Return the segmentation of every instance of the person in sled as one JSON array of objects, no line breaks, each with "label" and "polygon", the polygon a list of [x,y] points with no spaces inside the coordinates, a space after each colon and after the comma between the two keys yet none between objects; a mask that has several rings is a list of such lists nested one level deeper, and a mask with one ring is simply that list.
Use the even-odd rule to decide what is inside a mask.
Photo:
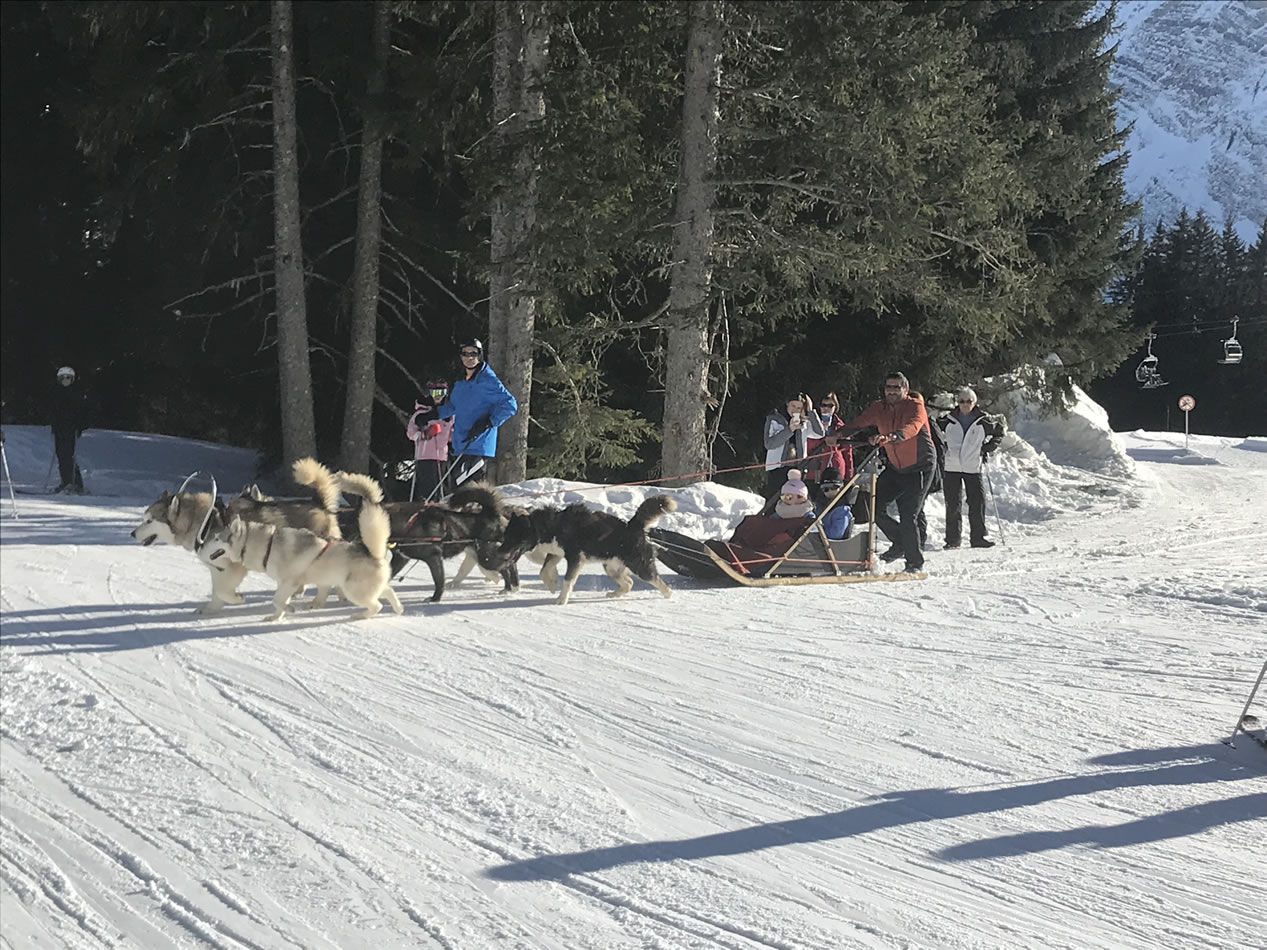
[{"label": "person in sled", "polygon": [[449,445],[453,424],[452,419],[439,419],[435,408],[444,403],[448,397],[449,389],[447,381],[439,379],[427,380],[422,399],[415,402],[415,411],[408,421],[406,432],[408,438],[414,442],[414,476],[410,499],[434,500],[446,492],[441,485],[448,470]]},{"label": "person in sled", "polygon": [[809,453],[809,439],[824,439],[826,435],[819,414],[815,411],[808,395],[800,393],[785,401],[783,408],[776,408],[767,415],[764,423],[763,438],[766,454],[767,483],[765,495],[769,498],[779,491],[792,469],[800,469]]},{"label": "person in sled", "polygon": [[[907,378],[903,373],[893,372],[886,375],[883,398],[875,402],[845,426],[849,432],[874,426],[877,431],[867,439],[870,444],[883,446],[887,464],[878,479],[874,502],[876,523],[893,544],[880,558],[889,562],[904,556],[906,571],[915,573],[923,568],[924,560],[919,539],[917,521],[929,487],[936,458],[936,452],[922,396],[911,392]],[[886,510],[892,501],[897,504],[898,520],[894,519]]]},{"label": "person in sled", "polygon": [[435,408],[437,419],[452,419],[452,449],[458,458],[452,469],[452,484],[455,488],[471,480],[495,483],[494,461],[497,445],[497,429],[518,411],[517,401],[484,360],[484,346],[478,338],[459,345],[459,354],[462,370],[446,400]]},{"label": "person in sled", "polygon": [[50,393],[49,406],[49,418],[54,440],[61,484],[54,491],[83,494],[85,490],[82,473],[76,461],[76,442],[88,425],[88,399],[82,388],[76,385],[76,372],[71,366],[62,366],[56,373],[57,384]]},{"label": "person in sled", "polygon": [[823,471],[822,476],[818,484],[818,497],[814,499],[816,511],[823,512],[821,523],[823,531],[830,540],[840,540],[848,538],[852,535],[854,519],[851,505],[858,496],[858,489],[856,485],[829,509],[831,503],[841,492],[845,483],[839,471],[832,466]]},{"label": "person in sled", "polygon": [[998,447],[1007,431],[1002,417],[988,415],[978,407],[976,392],[966,386],[957,394],[957,407],[935,422],[934,429],[945,450],[943,484],[946,512],[945,545],[947,549],[960,548],[962,540],[962,495],[967,494],[970,545],[975,548],[989,548],[995,544],[986,537],[985,502],[981,473],[984,462]]},{"label": "person in sled", "polygon": [[809,489],[799,469],[790,469],[787,479],[781,487],[779,498],[772,513],[773,517],[785,519],[811,518],[815,516],[814,508],[809,496]]}]

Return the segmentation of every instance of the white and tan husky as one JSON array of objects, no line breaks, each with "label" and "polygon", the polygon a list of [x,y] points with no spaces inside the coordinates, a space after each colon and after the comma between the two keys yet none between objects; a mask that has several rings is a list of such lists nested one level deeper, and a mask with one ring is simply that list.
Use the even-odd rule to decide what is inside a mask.
[{"label": "white and tan husky", "polygon": [[381,491],[369,476],[340,474],[343,487],[366,498],[357,517],[361,542],[324,539],[305,529],[232,519],[226,523],[214,512],[208,527],[207,538],[199,550],[199,557],[215,570],[223,562],[266,574],[277,582],[272,620],[279,620],[286,612],[292,597],[309,584],[317,585],[318,592],[310,607],[322,607],[330,588],[338,588],[346,599],[364,608],[361,619],[372,617],[381,610],[380,598],[385,598],[398,615],[404,609],[390,585],[390,563],[387,545],[390,534],[390,520],[382,507],[368,499],[381,496]]},{"label": "white and tan husky", "polygon": [[[324,538],[341,538],[336,516],[339,488],[337,478],[323,465],[311,457],[294,462],[292,473],[296,482],[312,489],[311,499],[273,501],[245,491],[226,505],[228,521],[235,516],[248,520],[308,529]],[[158,542],[195,550],[200,529],[214,500],[208,492],[164,492],[146,510],[131,536],[145,546]],[[244,600],[237,589],[246,575],[247,569],[240,565],[226,564],[211,570],[212,591],[210,601],[197,609],[199,613],[214,613],[227,604],[240,604]]]}]

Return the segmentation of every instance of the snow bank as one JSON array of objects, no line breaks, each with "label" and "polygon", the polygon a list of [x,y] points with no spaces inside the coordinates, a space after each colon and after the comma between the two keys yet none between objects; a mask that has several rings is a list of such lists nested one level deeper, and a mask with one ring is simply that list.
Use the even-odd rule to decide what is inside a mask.
[{"label": "snow bank", "polygon": [[582,502],[590,507],[628,519],[646,498],[660,494],[669,494],[677,501],[677,510],[658,521],[657,526],[700,538],[727,536],[744,516],[758,512],[765,501],[760,495],[711,482],[701,482],[685,488],[667,488],[656,485],[608,485],[541,478],[501,487],[508,500],[530,506],[542,505],[561,506]]},{"label": "snow bank", "polygon": [[995,378],[990,382],[1007,384],[1007,390],[998,397],[989,410],[1004,414],[1012,431],[1053,463],[1081,468],[1106,475],[1126,478],[1134,475],[1135,467],[1120,436],[1112,430],[1106,410],[1087,395],[1080,387],[1074,386],[1074,402],[1067,414],[1053,413],[1045,409],[1032,391],[1013,376]]}]

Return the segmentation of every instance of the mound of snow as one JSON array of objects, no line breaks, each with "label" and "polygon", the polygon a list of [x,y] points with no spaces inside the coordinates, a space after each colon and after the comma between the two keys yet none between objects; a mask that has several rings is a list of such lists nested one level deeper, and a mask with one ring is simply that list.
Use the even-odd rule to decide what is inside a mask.
[{"label": "mound of snow", "polygon": [[1010,430],[1055,464],[1083,468],[1103,475],[1126,478],[1134,475],[1135,467],[1120,436],[1112,430],[1106,410],[1087,395],[1080,387],[1074,386],[1074,401],[1067,413],[1055,413],[1043,407],[1034,393],[1014,378],[1003,377],[1009,386],[989,409],[1006,415]]},{"label": "mound of snow", "polygon": [[508,500],[530,506],[564,506],[579,502],[597,510],[607,512],[627,520],[645,499],[660,494],[670,494],[677,503],[677,510],[658,521],[657,526],[699,538],[729,536],[734,527],[744,516],[759,512],[764,500],[760,495],[711,482],[702,482],[683,488],[665,488],[654,485],[608,485],[569,481],[552,478],[541,478],[500,487]]}]

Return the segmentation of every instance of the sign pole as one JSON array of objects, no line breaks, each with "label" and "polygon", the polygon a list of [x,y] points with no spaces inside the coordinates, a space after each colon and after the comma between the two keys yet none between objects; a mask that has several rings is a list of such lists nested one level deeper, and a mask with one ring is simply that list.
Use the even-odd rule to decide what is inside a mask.
[{"label": "sign pole", "polygon": [[1189,412],[1196,407],[1195,398],[1189,394],[1185,394],[1178,399],[1178,406],[1184,413],[1185,453],[1189,448]]}]

